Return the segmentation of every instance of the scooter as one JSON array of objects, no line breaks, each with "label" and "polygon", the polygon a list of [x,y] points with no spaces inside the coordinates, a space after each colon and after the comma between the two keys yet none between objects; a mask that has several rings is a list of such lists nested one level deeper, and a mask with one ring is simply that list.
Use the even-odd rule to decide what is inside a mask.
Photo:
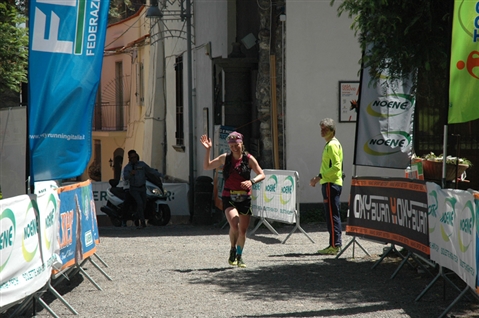
[{"label": "scooter", "polygon": [[[167,199],[167,193],[165,192],[160,178],[156,178],[152,179],[147,177],[146,185],[147,199],[146,206],[144,210],[145,219],[148,220],[148,224],[159,226],[164,226],[168,224],[171,218],[171,211],[166,201]],[[126,194],[122,185],[118,186],[120,182],[118,179],[110,179],[109,183],[111,187],[107,191],[107,204],[99,209],[110,217],[109,218],[114,226],[120,227],[124,221],[132,220],[138,227],[139,223],[138,217],[136,215],[136,205],[133,201],[128,210],[127,215],[122,217],[122,211]]]}]

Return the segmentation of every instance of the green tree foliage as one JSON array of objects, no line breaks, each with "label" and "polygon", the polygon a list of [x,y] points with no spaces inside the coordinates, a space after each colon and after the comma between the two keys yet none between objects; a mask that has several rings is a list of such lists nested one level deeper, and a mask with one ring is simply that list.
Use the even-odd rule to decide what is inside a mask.
[{"label": "green tree foliage", "polygon": [[146,0],[110,0],[109,16],[108,21],[109,24],[117,22],[127,18],[137,12],[140,7],[145,4]]},{"label": "green tree foliage", "polygon": [[28,50],[28,33],[25,26],[26,18],[20,14],[15,6],[6,2],[0,2],[0,89],[0,93],[10,90],[20,92],[20,84],[27,81],[26,74],[27,70]]},{"label": "green tree foliage", "polygon": [[[363,65],[370,68],[372,77],[376,79],[383,70],[388,70],[393,80],[415,73],[414,83],[419,85],[434,86],[434,82],[438,80],[443,84],[447,80],[450,52],[451,24],[454,1],[450,0],[437,1],[429,0],[345,0],[338,6],[338,16],[346,11],[353,20],[351,27],[359,37],[360,46],[365,53],[362,59]],[[417,83],[418,77],[420,81],[430,79],[429,83]],[[331,5],[336,1],[332,0]]]}]

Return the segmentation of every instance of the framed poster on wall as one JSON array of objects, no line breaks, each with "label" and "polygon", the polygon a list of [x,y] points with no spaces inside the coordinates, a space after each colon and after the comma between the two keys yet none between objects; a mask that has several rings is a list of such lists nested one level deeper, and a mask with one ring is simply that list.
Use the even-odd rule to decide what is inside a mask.
[{"label": "framed poster on wall", "polygon": [[357,122],[357,103],[359,99],[359,81],[339,81],[339,122]]}]

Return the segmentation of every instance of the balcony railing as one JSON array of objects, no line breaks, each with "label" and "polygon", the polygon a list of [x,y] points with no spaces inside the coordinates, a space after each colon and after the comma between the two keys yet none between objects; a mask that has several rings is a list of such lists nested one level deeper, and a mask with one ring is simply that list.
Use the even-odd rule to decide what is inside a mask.
[{"label": "balcony railing", "polygon": [[107,102],[105,103],[95,105],[94,115],[92,129],[95,131],[126,131],[129,120],[129,105],[113,105]]}]

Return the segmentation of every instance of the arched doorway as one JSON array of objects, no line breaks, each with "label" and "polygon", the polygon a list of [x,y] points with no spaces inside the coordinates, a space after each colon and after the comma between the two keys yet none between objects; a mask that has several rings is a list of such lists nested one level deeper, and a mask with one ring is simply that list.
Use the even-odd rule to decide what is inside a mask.
[{"label": "arched doorway", "polygon": [[124,150],[120,148],[118,148],[114,151],[113,158],[113,167],[112,167],[114,171],[114,179],[115,179],[119,180],[121,177],[122,167],[124,154]]}]

